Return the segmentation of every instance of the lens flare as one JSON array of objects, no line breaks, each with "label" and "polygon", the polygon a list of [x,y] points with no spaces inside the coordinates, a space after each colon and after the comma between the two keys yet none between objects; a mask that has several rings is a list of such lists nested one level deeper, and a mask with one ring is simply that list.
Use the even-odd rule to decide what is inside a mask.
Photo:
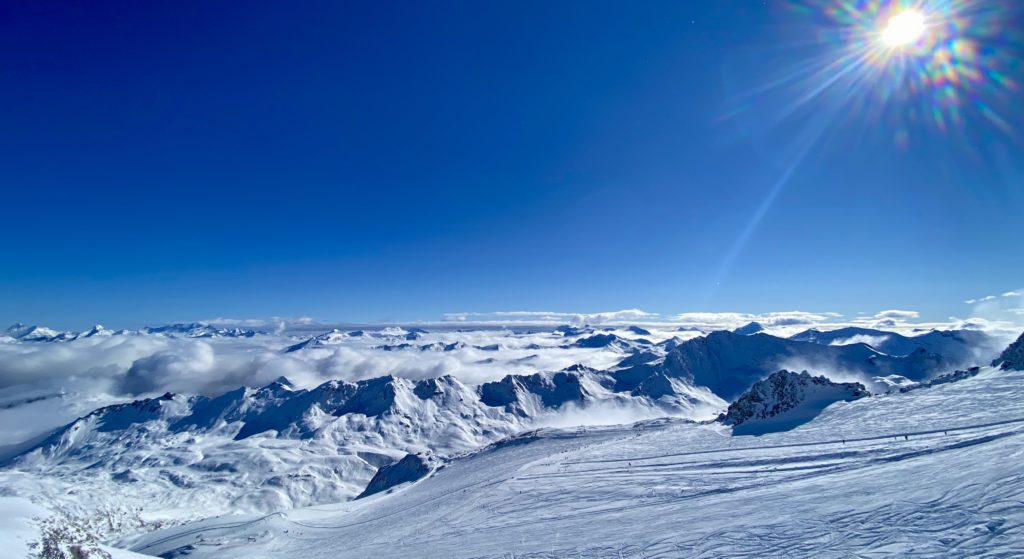
[{"label": "lens flare", "polygon": [[881,39],[885,44],[891,47],[901,47],[915,42],[921,38],[925,31],[925,18],[918,10],[907,10],[897,14],[890,19],[882,32]]},{"label": "lens flare", "polygon": [[831,109],[834,119],[856,120],[875,131],[887,131],[897,145],[905,146],[933,132],[963,134],[954,145],[975,151],[985,127],[997,131],[995,136],[983,136],[986,142],[998,136],[1020,143],[1021,99],[1022,66],[1024,3],[1016,0],[789,0],[793,27],[810,26],[814,38],[812,54],[787,65],[782,76],[770,78],[771,88],[791,90],[789,106],[778,119],[791,117],[813,105],[816,111]]},{"label": "lens flare", "polygon": [[[778,164],[779,175],[724,257],[713,285],[725,279],[750,238],[799,167],[825,149],[862,153],[875,147],[887,148],[887,140],[900,150],[919,143],[949,151],[953,155],[999,164],[999,158],[1019,152],[1024,111],[1019,85],[1024,81],[1024,0],[790,0],[777,45],[752,50],[750,61],[729,77],[740,76],[739,84],[729,87],[729,109],[720,119],[734,122],[742,135],[766,158]],[[869,135],[881,135],[873,141],[865,141]],[[712,297],[717,287],[711,287],[707,296]]]}]

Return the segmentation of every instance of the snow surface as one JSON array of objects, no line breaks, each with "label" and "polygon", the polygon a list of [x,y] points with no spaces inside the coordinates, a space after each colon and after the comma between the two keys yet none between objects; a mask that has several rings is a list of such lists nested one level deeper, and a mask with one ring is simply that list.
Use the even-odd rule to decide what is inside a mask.
[{"label": "snow surface", "polygon": [[147,508],[155,520],[176,521],[218,513],[268,512],[314,504],[348,500],[362,492],[381,467],[397,461],[407,453],[427,452],[448,455],[469,451],[533,427],[574,421],[595,422],[588,415],[609,415],[614,423],[669,414],[700,419],[715,417],[727,404],[706,390],[676,381],[658,394],[614,393],[602,373],[580,366],[562,371],[512,377],[473,388],[449,376],[415,382],[391,376],[350,383],[332,380],[312,390],[296,389],[283,377],[259,389],[240,388],[213,398],[168,395],[100,408],[14,455],[0,480],[12,493],[86,510],[114,501]]},{"label": "snow surface", "polygon": [[[538,555],[631,556],[641,548],[622,548],[570,521],[580,508],[601,522],[620,515],[601,502],[662,508],[647,501],[676,494],[703,502],[716,494],[731,495],[748,482],[766,482],[785,471],[817,471],[819,458],[785,455],[774,463],[772,441],[794,438],[823,448],[831,444],[805,435],[823,422],[833,422],[821,432],[853,442],[906,412],[927,424],[923,403],[931,394],[948,393],[949,400],[931,400],[932,414],[947,413],[946,424],[959,425],[1014,408],[990,394],[983,410],[977,397],[956,392],[1016,374],[978,368],[953,373],[953,367],[990,361],[997,354],[973,333],[947,332],[905,336],[913,351],[900,356],[832,335],[803,341],[769,335],[648,328],[569,326],[558,328],[488,329],[348,328],[291,335],[200,323],[190,323],[115,332],[98,327],[81,334],[15,325],[0,346],[0,497],[15,500],[5,526],[22,526],[33,506],[85,515],[97,510],[142,509],[138,520],[173,525],[218,515],[241,531],[224,526],[201,536],[263,557],[280,548],[286,556],[304,555],[295,530],[274,523],[324,513],[326,526],[350,515],[365,519],[373,534],[338,528],[361,543],[348,547],[322,532],[324,540],[353,557],[401,555],[393,542],[424,541],[409,553],[428,556],[444,536],[477,537],[461,514],[486,520],[479,538],[503,525],[532,524],[530,509],[567,532],[535,532],[556,551],[526,547]],[[697,424],[679,419],[713,419],[753,384],[786,366],[838,381],[857,381],[888,394],[850,403],[847,390],[799,390],[801,423],[824,409],[820,417],[786,433],[767,434],[746,443],[751,450],[730,449],[747,438],[721,424]],[[438,556],[496,556],[524,550],[505,534],[490,544],[474,543],[464,550],[446,542]],[[604,479],[560,460],[606,460],[621,448],[637,451],[625,458],[626,470]],[[736,470],[709,457],[691,470],[644,458],[688,452],[715,455],[735,451]],[[439,487],[450,495],[431,500],[443,514],[436,526],[427,515],[405,514],[406,506]],[[484,488],[479,500],[460,504],[453,471]],[[663,511],[699,528],[704,521],[668,506]],[[384,510],[408,524],[411,532],[372,515]],[[380,492],[351,503],[379,475]],[[579,488],[549,470],[579,473]],[[647,544],[639,517],[622,514]],[[858,412],[841,421],[828,419],[851,405]],[[121,538],[137,537],[138,526],[113,530]],[[872,486],[886,486],[895,474],[887,471]],[[830,467],[843,465],[841,457],[820,460]],[[266,520],[249,525],[245,512]],[[428,467],[414,466],[411,456],[419,456]],[[632,477],[636,461],[646,475]],[[691,542],[673,533],[665,541]],[[271,526],[254,536],[249,527]],[[614,547],[585,547],[586,541]]]},{"label": "snow surface", "polygon": [[35,504],[25,498],[5,496],[0,495],[0,556],[19,557],[26,557],[29,551],[28,543],[38,539],[38,530],[32,519],[49,516],[49,511],[41,505]]},{"label": "snow surface", "polygon": [[404,490],[342,504],[312,507],[268,515],[220,517],[147,535],[121,544],[149,555],[188,551],[190,557],[550,557],[799,557],[894,556],[1007,557],[1024,555],[1024,399],[1024,373],[986,368],[973,377],[928,388],[832,404],[814,420],[790,431],[759,436],[734,436],[726,425],[660,420],[619,427],[538,431],[501,442],[455,460]]}]

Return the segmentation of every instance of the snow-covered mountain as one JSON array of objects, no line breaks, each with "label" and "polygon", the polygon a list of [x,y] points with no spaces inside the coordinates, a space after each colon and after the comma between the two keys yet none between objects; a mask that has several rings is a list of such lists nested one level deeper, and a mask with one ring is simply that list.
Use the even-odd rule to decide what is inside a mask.
[{"label": "snow-covered mountain", "polygon": [[797,373],[781,370],[756,383],[730,405],[722,420],[725,424],[734,426],[734,434],[761,434],[791,429],[812,419],[828,406],[838,401],[851,401],[871,395],[861,383],[835,383],[822,376],[812,376],[806,372]]},{"label": "snow-covered mountain", "polygon": [[407,484],[417,481],[427,476],[441,465],[441,461],[435,456],[429,453],[419,452],[408,454],[399,461],[381,467],[367,485],[365,490],[355,498],[363,498]]},{"label": "snow-covered mountain", "polygon": [[393,351],[418,347],[422,350],[451,351],[461,347],[465,344],[452,345],[446,349],[445,344],[438,342],[416,346],[408,342],[422,339],[427,332],[419,328],[406,329],[390,327],[377,332],[370,332],[363,330],[345,332],[336,328],[287,347],[283,350],[286,354],[306,349],[340,345],[351,340],[367,340],[371,339],[394,340],[405,340],[401,343],[384,344],[374,347],[386,351]]},{"label": "snow-covered mountain", "polygon": [[1003,351],[992,363],[993,366],[997,366],[1004,370],[1024,370],[1024,332],[1020,337]]},{"label": "snow-covered mountain", "polygon": [[634,325],[626,327],[626,331],[641,336],[652,336],[652,332],[650,330]]},{"label": "snow-covered mountain", "polygon": [[906,356],[920,350],[930,353],[942,355],[950,361],[965,364],[971,361],[982,362],[987,354],[997,350],[997,340],[982,331],[974,330],[929,330],[910,337],[899,333],[859,327],[846,327],[830,330],[821,330],[814,328],[793,335],[788,339],[827,345],[845,345],[863,343],[883,353],[895,356]]},{"label": "snow-covered mountain", "polygon": [[[469,346],[463,342],[459,341],[448,343],[438,341],[430,343],[420,344],[403,343],[393,344],[385,344],[374,346],[372,348],[389,352],[415,349],[420,351],[441,352],[450,352],[463,349]],[[484,351],[496,351],[497,347],[477,347],[475,348]]]},{"label": "snow-covered mountain", "polygon": [[[97,360],[90,370],[125,375],[112,387],[151,397],[99,408],[39,439],[0,449],[0,483],[8,495],[31,495],[36,501],[86,511],[112,503],[148,507],[154,519],[177,521],[221,513],[268,513],[316,504],[347,501],[361,494],[369,502],[439,474],[460,457],[493,443],[513,444],[522,433],[544,427],[620,423],[666,416],[706,421],[722,414],[733,399],[731,435],[789,429],[821,412],[826,416],[861,394],[859,385],[837,382],[854,378],[877,385],[871,391],[910,394],[974,379],[978,369],[952,374],[962,343],[917,348],[906,356],[889,355],[868,344],[792,340],[758,332],[746,334],[724,331],[682,340],[674,330],[650,330],[650,336],[623,327],[609,331],[583,328],[485,332],[462,328],[430,333],[412,329],[332,330],[311,337],[282,334],[259,335],[193,323],[119,334],[98,327],[65,345],[16,340],[2,345],[10,356],[36,359],[59,350],[79,359],[109,351],[111,361]],[[299,386],[284,378],[222,393],[225,383],[199,396],[181,381],[166,395],[155,389],[166,379],[228,371],[243,384],[249,371],[269,370],[305,381]],[[79,397],[47,383],[25,397],[0,392],[0,404],[15,410]],[[424,376],[408,365],[424,361],[452,367],[459,375]],[[776,371],[800,367],[828,378]],[[362,367],[358,373],[345,377],[351,367]],[[376,370],[394,374],[369,378]],[[39,400],[35,394],[60,396]]]},{"label": "snow-covered mountain", "polygon": [[669,377],[685,379],[698,386],[705,386],[724,399],[731,400],[738,396],[755,382],[773,372],[783,368],[794,368],[814,370],[831,377],[856,375],[867,379],[891,375],[898,375],[913,380],[922,380],[931,375],[951,370],[958,362],[941,354],[932,354],[921,348],[906,356],[893,356],[880,352],[865,344],[827,345],[781,338],[762,333],[747,335],[726,331],[718,331],[680,343],[662,359],[621,369],[614,374],[622,386],[626,387],[647,377],[655,369]]},{"label": "snow-covered mountain", "polygon": [[229,328],[219,327],[202,322],[180,323],[159,326],[147,327],[137,331],[127,330],[111,331],[98,324],[85,332],[67,331],[59,331],[42,326],[30,326],[18,323],[11,326],[3,333],[7,337],[22,342],[64,342],[99,336],[151,334],[155,335],[176,336],[195,338],[250,338],[263,332],[238,328]]},{"label": "snow-covered mountain", "polygon": [[599,333],[580,338],[564,347],[589,348],[609,348],[624,353],[630,353],[639,350],[640,348],[653,345],[650,341],[642,338],[634,339],[623,338],[611,333],[601,334]]},{"label": "snow-covered mountain", "polygon": [[68,425],[8,461],[7,468],[99,490],[106,495],[159,497],[164,507],[185,515],[184,509],[201,506],[208,510],[268,512],[285,508],[350,499],[363,491],[378,469],[409,453],[426,452],[445,456],[465,452],[530,428],[568,406],[580,411],[605,406],[627,407],[649,417],[668,414],[697,418],[714,417],[726,404],[708,391],[673,379],[654,378],[631,392],[614,392],[614,382],[604,373],[580,366],[557,372],[510,376],[474,387],[449,376],[418,381],[387,376],[353,383],[330,381],[310,390],[295,389],[284,377],[259,389],[241,388],[213,398],[171,394],[102,408]]},{"label": "snow-covered mountain", "polygon": [[842,557],[846,556],[1009,557],[1024,555],[1024,480],[1015,457],[1024,453],[1024,373],[987,368],[974,377],[925,389],[833,403],[814,419],[791,430],[754,436],[738,435],[726,424],[661,420],[604,428],[532,431],[454,459],[415,482],[397,474],[395,488],[347,503],[288,511],[277,515],[240,515],[211,519],[122,541],[121,545],[142,553],[167,556],[246,558],[259,556],[344,557],[539,557]]},{"label": "snow-covered mountain", "polygon": [[340,344],[344,342],[347,338],[356,337],[335,328],[330,331],[314,336],[295,344],[286,347],[283,351],[287,354],[305,349],[321,347]]},{"label": "snow-covered mountain", "polygon": [[[919,351],[905,358],[885,355],[864,344],[834,346],[788,340],[761,333],[745,335],[722,331],[685,341],[669,339],[658,344],[621,338],[613,334],[589,334],[577,340],[626,354],[615,367],[601,370],[579,365],[552,372],[507,375],[498,380],[469,385],[451,376],[415,381],[389,375],[356,382],[333,380],[305,391],[283,378],[259,388],[240,388],[215,397],[173,394],[102,408],[75,421],[10,460],[7,467],[38,476],[89,486],[115,487],[127,493],[163,497],[166,508],[180,510],[198,505],[233,510],[269,511],[351,498],[361,493],[378,469],[409,453],[428,452],[448,457],[558,419],[563,412],[614,416],[622,410],[635,417],[678,416],[704,420],[719,415],[730,401],[788,361],[831,364],[822,373],[858,371],[864,375],[897,374],[920,380],[941,369],[943,358]],[[380,338],[385,335],[331,331],[285,349],[289,351]],[[469,344],[439,340],[416,346],[414,354],[470,348]],[[805,394],[818,382],[798,375],[782,388]],[[493,352],[482,345],[472,350]]]},{"label": "snow-covered mountain", "polygon": [[580,336],[593,334],[595,332],[594,328],[587,326],[582,326],[562,325],[553,329],[554,333],[560,334],[566,337]]},{"label": "snow-covered mountain", "polygon": [[757,322],[751,322],[743,326],[737,328],[733,330],[734,333],[744,335],[749,335],[762,332],[764,331],[764,326]]},{"label": "snow-covered mountain", "polygon": [[143,328],[142,332],[150,334],[178,335],[193,338],[213,338],[218,337],[241,338],[250,338],[261,333],[255,330],[248,329],[219,327],[203,322],[195,322],[193,323],[179,323],[160,326]]},{"label": "snow-covered mountain", "polygon": [[101,324],[96,324],[90,329],[78,335],[79,338],[83,338],[102,337],[114,335],[114,332],[105,328]]},{"label": "snow-covered mountain", "polygon": [[5,330],[5,335],[12,339],[22,341],[48,341],[59,337],[62,333],[52,329],[43,326],[27,325],[20,323],[16,323]]},{"label": "snow-covered mountain", "polygon": [[468,346],[464,342],[458,341],[448,343],[438,341],[417,346],[420,351],[449,352],[463,349]]}]

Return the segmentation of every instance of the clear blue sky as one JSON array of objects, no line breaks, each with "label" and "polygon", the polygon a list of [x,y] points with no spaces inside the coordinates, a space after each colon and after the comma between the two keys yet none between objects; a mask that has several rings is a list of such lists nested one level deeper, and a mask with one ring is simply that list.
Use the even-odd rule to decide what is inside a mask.
[{"label": "clear blue sky", "polygon": [[[983,81],[965,90],[963,121],[942,131],[927,119],[928,93],[897,95],[882,103],[871,90],[900,89],[878,76],[828,89],[786,114],[819,78],[772,84],[842,50],[828,35],[830,20],[808,1],[804,11],[752,0],[651,2],[193,2],[7,3],[0,12],[0,208],[4,237],[0,276],[0,319],[78,328],[97,321],[116,327],[181,319],[310,315],[331,320],[436,320],[443,312],[511,310],[593,311],[635,307],[654,312],[812,310],[848,313],[905,307],[938,319],[966,311],[963,299],[1024,286],[1024,167],[1022,91]],[[1011,31],[1022,27],[1012,2],[989,2],[1006,30],[983,63],[994,67],[1021,54]],[[997,66],[1003,77],[1024,84],[1020,63]]]}]

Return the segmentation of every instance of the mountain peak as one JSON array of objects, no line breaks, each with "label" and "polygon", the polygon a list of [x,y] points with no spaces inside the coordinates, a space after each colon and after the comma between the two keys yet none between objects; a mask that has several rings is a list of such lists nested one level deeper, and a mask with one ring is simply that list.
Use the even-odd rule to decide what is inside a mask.
[{"label": "mountain peak", "polygon": [[745,335],[749,335],[761,332],[764,330],[763,326],[757,322],[753,321],[745,325],[735,329],[733,332],[737,334]]},{"label": "mountain peak", "polygon": [[577,336],[594,332],[592,327],[586,325],[582,326],[563,325],[555,328],[554,331],[561,334],[566,337],[571,336]]},{"label": "mountain peak", "polygon": [[21,341],[43,341],[57,337],[60,333],[52,329],[46,327],[34,325],[26,325],[21,323],[17,323],[6,329],[6,335]]},{"label": "mountain peak", "polygon": [[850,401],[871,395],[861,383],[836,383],[823,376],[812,377],[806,370],[800,373],[781,370],[755,384],[731,404],[722,419],[724,423],[734,426],[734,434],[761,434],[792,429],[812,419],[828,406],[839,401]]},{"label": "mountain peak", "polygon": [[294,390],[294,386],[290,379],[283,375],[278,377],[273,381],[267,384],[264,388],[282,388],[290,391]]},{"label": "mountain peak", "polygon": [[100,324],[96,324],[90,329],[82,334],[81,337],[92,337],[94,336],[109,335],[113,333]]},{"label": "mountain peak", "polygon": [[997,366],[1003,370],[1024,370],[1024,333],[1023,333],[1001,353],[999,357],[992,362],[992,366]]},{"label": "mountain peak", "polygon": [[648,330],[643,328],[635,325],[630,325],[626,330],[632,333],[643,336],[650,336],[653,334]]}]

